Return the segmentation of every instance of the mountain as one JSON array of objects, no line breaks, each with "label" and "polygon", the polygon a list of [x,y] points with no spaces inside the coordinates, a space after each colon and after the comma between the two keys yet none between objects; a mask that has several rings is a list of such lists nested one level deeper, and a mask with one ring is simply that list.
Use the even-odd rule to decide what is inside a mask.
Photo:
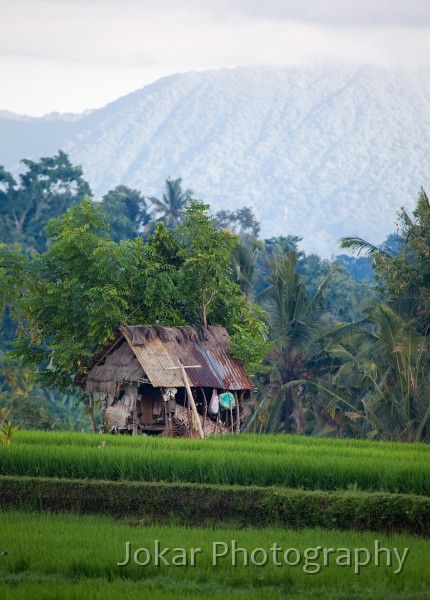
[{"label": "mountain", "polygon": [[242,68],[180,74],[161,79],[100,109],[81,115],[51,115],[41,118],[31,118],[0,112],[0,163],[16,173],[19,159],[53,155],[60,148],[68,153],[72,161],[83,166],[85,176],[98,198],[120,182],[136,188],[148,195],[160,195],[166,177],[182,177],[184,187],[193,188],[196,197],[209,201],[214,210],[252,206],[261,222],[263,236],[295,234],[303,236],[305,249],[327,256],[337,252],[336,240],[342,235],[359,235],[375,243],[381,242],[395,227],[395,214],[401,206],[413,208],[420,186],[430,189],[430,175],[427,170],[430,153],[430,71],[386,70],[368,67],[351,68]]}]

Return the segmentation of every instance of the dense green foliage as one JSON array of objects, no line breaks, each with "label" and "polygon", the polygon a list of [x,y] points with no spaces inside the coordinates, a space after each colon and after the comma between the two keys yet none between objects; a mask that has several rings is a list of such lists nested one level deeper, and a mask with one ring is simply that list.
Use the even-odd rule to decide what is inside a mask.
[{"label": "dense green foliage", "polygon": [[[255,377],[258,393],[245,412],[249,430],[320,435],[366,437],[389,440],[426,441],[430,440],[430,409],[427,372],[430,361],[427,339],[429,304],[430,205],[422,189],[412,219],[403,209],[399,216],[400,231],[378,248],[358,238],[343,238],[343,248],[366,252],[372,264],[366,267],[366,259],[341,255],[333,262],[299,250],[301,238],[295,235],[258,240],[259,224],[250,208],[223,210],[212,216],[207,205],[191,198],[191,190],[183,190],[181,179],[167,178],[162,200],[123,185],[109,191],[98,204],[83,196],[91,192],[80,171],[61,150],[56,157],[23,162],[26,170],[17,181],[1,167],[0,173],[0,309],[5,308],[0,337],[1,351],[13,340],[15,363],[36,371],[39,384],[62,390],[74,390],[76,379],[108,341],[113,339],[120,324],[159,323],[163,325],[195,323],[226,326],[231,338],[231,351]],[[0,407],[8,406],[25,427],[58,427],[52,393],[27,379],[25,386],[16,384],[16,396],[25,388],[18,407],[12,384],[21,377],[6,377],[4,368],[0,380]],[[56,397],[65,419],[73,414],[73,399],[65,395]],[[34,418],[23,419],[27,412]]]},{"label": "dense green foliage", "polygon": [[[429,380],[429,356],[425,341],[410,322],[406,321],[388,305],[381,303],[370,307],[366,312],[366,321],[370,328],[357,330],[340,343],[331,345],[329,354],[341,364],[333,378],[338,394],[342,395],[346,406],[355,407],[348,415],[354,424],[366,430],[369,437],[379,436],[385,439],[408,441],[420,441],[429,439],[430,405]],[[356,402],[357,393],[354,387],[360,389],[360,403]]]},{"label": "dense green foliage", "polygon": [[416,327],[425,334],[430,321],[430,203],[427,194],[421,189],[412,219],[403,208],[399,213],[400,242],[378,248],[360,238],[350,237],[342,238],[342,247],[358,252],[364,252],[372,262],[375,273],[375,278],[388,302],[405,318],[414,319]]},{"label": "dense green foliage", "polygon": [[235,290],[229,279],[229,262],[232,251],[237,242],[237,238],[227,231],[218,231],[208,216],[209,206],[191,199],[182,225],[176,231],[182,245],[183,266],[181,276],[181,290],[186,302],[184,308],[189,322],[200,322],[206,328],[208,316],[213,306],[226,304],[226,297]]},{"label": "dense green foliage", "polygon": [[0,242],[10,244],[18,243],[22,245],[24,250],[41,252],[46,249],[46,240],[43,233],[43,229],[51,218],[60,216],[71,206],[80,201],[87,195],[91,195],[90,187],[83,177],[81,168],[72,165],[67,155],[60,150],[58,156],[42,158],[37,162],[26,159],[22,161],[27,170],[20,175],[18,184],[10,173],[0,166]]},{"label": "dense green foliage", "polygon": [[52,220],[47,228],[47,235],[50,242],[47,252],[30,260],[25,275],[25,288],[19,300],[12,307],[14,316],[20,325],[15,346],[15,354],[29,364],[40,368],[41,378],[44,383],[64,390],[72,386],[74,374],[109,340],[113,330],[122,320],[122,316],[127,304],[124,274],[125,257],[118,247],[107,235],[108,227],[99,207],[94,206],[88,198],[81,204],[73,207],[59,219]]},{"label": "dense green foliage", "polygon": [[412,220],[403,208],[399,214],[400,236],[391,236],[381,249],[357,237],[342,238],[342,247],[359,252],[364,252],[372,264],[384,303],[370,306],[366,312],[366,321],[371,327],[355,333],[330,349],[331,355],[339,361],[340,365],[331,381],[336,387],[330,391],[335,393],[342,404],[349,406],[348,416],[351,430],[361,431],[370,437],[411,441],[430,441],[430,402],[428,377],[430,362],[428,338],[430,285],[430,203],[425,191],[421,190]]},{"label": "dense green foliage", "polygon": [[47,508],[54,512],[103,515],[118,518],[132,518],[147,523],[170,523],[199,527],[212,525],[216,519],[217,526],[254,527],[259,528],[268,526],[299,529],[313,527],[361,531],[368,530],[388,533],[399,532],[428,536],[430,532],[430,499],[424,496],[413,495],[351,491],[312,491],[269,486],[265,487],[190,483],[140,482],[68,479],[19,476],[0,476],[0,491],[2,507],[33,511]]},{"label": "dense green foliage", "polygon": [[[351,322],[361,317],[363,306],[375,296],[372,280],[363,280],[359,277],[351,276],[352,263],[365,259],[358,259],[350,257],[348,270],[340,256],[333,261],[321,258],[315,254],[307,255],[298,248],[302,238],[295,236],[283,236],[276,238],[271,238],[259,244],[252,258],[254,265],[252,272],[252,286],[249,292],[252,296],[257,295],[268,286],[268,280],[271,275],[271,263],[280,260],[291,252],[296,254],[295,272],[302,277],[307,293],[311,298],[315,295],[320,285],[328,278],[323,295],[323,314],[321,318],[328,324],[338,321]],[[252,242],[248,236],[245,244],[252,247]],[[244,272],[251,272],[250,266]]]},{"label": "dense green foliage", "polygon": [[87,431],[89,427],[85,404],[77,402],[75,398],[67,393],[57,393],[52,390],[42,387],[35,382],[33,370],[28,367],[24,366],[16,359],[9,357],[4,357],[0,350],[0,405],[6,412],[13,423],[18,423],[22,429],[33,429],[48,430],[53,429],[67,431]]},{"label": "dense green foliage", "polygon": [[[8,291],[4,294],[6,303],[12,298],[12,314],[19,324],[13,354],[38,370],[39,380],[46,385],[64,390],[75,391],[75,377],[84,371],[93,358],[112,339],[120,324],[154,323],[159,320],[164,325],[190,323],[225,325],[233,336],[235,354],[245,361],[246,366],[258,364],[265,352],[265,327],[257,311],[229,278],[229,257],[236,238],[232,234],[217,230],[209,213],[209,207],[198,201],[191,201],[185,213],[183,225],[173,234],[160,223],[146,241],[139,237],[132,241],[113,242],[108,235],[109,226],[99,206],[86,197],[82,203],[72,207],[58,219],[52,219],[46,227],[49,249],[27,261],[16,248],[8,249],[2,264]],[[15,282],[9,274],[7,261],[22,268]]]},{"label": "dense green foliage", "polygon": [[101,204],[102,211],[110,225],[110,238],[116,242],[127,239],[134,239],[150,221],[151,217],[145,197],[138,190],[134,190],[124,185],[120,185],[103,196]]}]

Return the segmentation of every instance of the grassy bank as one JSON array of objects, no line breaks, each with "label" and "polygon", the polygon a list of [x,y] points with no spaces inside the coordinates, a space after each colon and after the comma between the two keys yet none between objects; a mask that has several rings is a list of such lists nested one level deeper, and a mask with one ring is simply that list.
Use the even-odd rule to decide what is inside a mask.
[{"label": "grassy bank", "polygon": [[118,518],[127,517],[148,523],[159,522],[171,522],[197,526],[224,525],[233,524],[237,527],[250,526],[258,527],[269,526],[289,528],[322,527],[328,529],[368,530],[387,532],[403,532],[426,536],[430,536],[430,499],[421,496],[347,491],[324,492],[271,487],[210,485],[189,483],[131,482],[115,482],[2,476],[0,480],[0,505],[3,509],[16,507],[31,510],[107,515]]}]

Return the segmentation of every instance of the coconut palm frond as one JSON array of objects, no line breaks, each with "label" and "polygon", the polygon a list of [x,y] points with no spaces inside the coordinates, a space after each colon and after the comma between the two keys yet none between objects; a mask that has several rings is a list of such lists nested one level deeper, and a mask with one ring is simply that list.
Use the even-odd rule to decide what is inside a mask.
[{"label": "coconut palm frond", "polygon": [[332,280],[334,274],[341,271],[340,266],[335,265],[328,274],[319,285],[313,297],[310,302],[310,307],[315,307],[320,305],[322,299],[322,295],[327,286]]},{"label": "coconut palm frond", "polygon": [[320,392],[327,395],[328,398],[345,405],[354,410],[355,407],[350,402],[347,393],[344,391],[337,389],[331,382],[323,380],[313,380],[301,379],[299,380],[291,381],[285,384],[286,388],[294,389],[301,386],[314,388]]},{"label": "coconut palm frond", "polygon": [[339,243],[339,249],[349,250],[358,255],[364,252],[364,257],[369,260],[370,263],[372,263],[376,256],[381,255],[390,256],[388,254],[376,246],[357,236],[349,236],[340,238]]},{"label": "coconut palm frond", "polygon": [[352,334],[354,332],[363,330],[363,328],[367,329],[369,326],[368,318],[366,317],[353,322],[339,326],[324,332],[320,336],[315,339],[315,344],[320,344],[327,345],[328,343],[341,340]]},{"label": "coconut palm frond", "polygon": [[167,227],[174,229],[180,224],[182,215],[193,193],[190,189],[183,191],[181,186],[182,178],[174,179],[169,177],[165,181],[165,189],[161,200],[153,196],[146,197],[147,199],[154,207],[157,218],[156,220],[163,221]]}]

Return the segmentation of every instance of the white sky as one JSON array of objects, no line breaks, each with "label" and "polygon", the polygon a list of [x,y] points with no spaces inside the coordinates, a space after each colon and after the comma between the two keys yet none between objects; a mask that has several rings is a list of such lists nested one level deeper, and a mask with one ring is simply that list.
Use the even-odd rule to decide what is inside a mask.
[{"label": "white sky", "polygon": [[80,112],[86,109],[100,107],[165,75],[183,71],[253,65],[295,66],[331,61],[411,68],[430,67],[430,0],[36,0],[0,0],[0,109],[37,116],[50,112]]}]

